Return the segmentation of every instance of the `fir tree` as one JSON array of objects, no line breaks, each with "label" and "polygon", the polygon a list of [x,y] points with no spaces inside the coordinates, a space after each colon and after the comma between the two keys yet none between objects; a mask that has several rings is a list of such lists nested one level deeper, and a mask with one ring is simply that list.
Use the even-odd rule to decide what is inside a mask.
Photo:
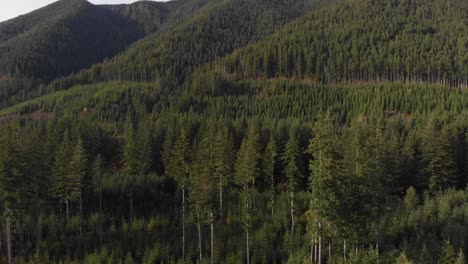
[{"label": "fir tree", "polygon": [[246,136],[243,140],[237,155],[235,167],[235,176],[234,181],[241,189],[242,219],[242,226],[246,233],[246,262],[250,264],[250,231],[252,224],[251,214],[252,212],[252,199],[254,191],[254,186],[256,178],[258,178],[260,157],[259,148],[259,135],[257,129],[253,127],[250,127]]},{"label": "fir tree", "polygon": [[294,234],[295,218],[294,198],[294,194],[296,191],[298,183],[302,175],[301,174],[302,165],[301,152],[299,145],[298,138],[297,130],[295,128],[290,129],[289,138],[284,148],[281,158],[283,162],[284,166],[284,173],[287,179],[287,188],[290,195],[290,208],[291,230],[291,234]]}]

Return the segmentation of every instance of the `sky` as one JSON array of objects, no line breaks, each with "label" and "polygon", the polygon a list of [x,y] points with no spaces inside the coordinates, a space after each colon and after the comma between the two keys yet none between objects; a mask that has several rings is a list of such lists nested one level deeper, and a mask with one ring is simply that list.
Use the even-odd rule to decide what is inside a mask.
[{"label": "sky", "polygon": [[[56,1],[57,0],[0,0],[0,22],[16,17],[20,15],[28,13],[36,9],[40,8]],[[114,4],[129,3],[136,2],[136,0],[87,0],[94,4]],[[168,1],[166,0],[158,0],[161,1]]]}]

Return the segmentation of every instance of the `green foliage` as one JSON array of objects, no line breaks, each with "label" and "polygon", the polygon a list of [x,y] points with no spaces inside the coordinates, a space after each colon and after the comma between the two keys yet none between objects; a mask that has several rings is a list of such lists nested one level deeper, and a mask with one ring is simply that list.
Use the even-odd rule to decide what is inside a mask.
[{"label": "green foliage", "polygon": [[[207,255],[213,233],[215,263],[302,263],[320,260],[324,263],[408,263],[465,263],[468,236],[467,147],[468,93],[462,87],[466,69],[466,5],[459,0],[396,1],[345,0],[335,1],[297,0],[194,0],[163,3],[141,2],[130,5],[98,6],[77,0],[66,4],[62,1],[28,15],[0,24],[0,73],[0,108],[0,203],[3,238],[11,239],[13,259],[19,263],[195,263]],[[135,39],[156,31],[120,54],[64,79],[54,78],[77,71],[112,54],[96,53],[106,44],[109,52],[119,52]],[[75,52],[87,53],[75,61]],[[95,46],[86,46],[88,41],[96,41]],[[44,80],[55,80],[46,86]],[[110,25],[108,34],[101,34]]]},{"label": "green foliage", "polygon": [[452,246],[449,241],[445,241],[443,246],[442,249],[441,255],[439,259],[439,263],[442,264],[455,263],[457,257],[455,252]]},{"label": "green foliage", "polygon": [[413,260],[412,262],[407,256],[405,252],[402,252],[398,258],[396,260],[396,264],[413,264]]},{"label": "green foliage", "polygon": [[243,78],[271,78],[280,77],[304,79],[311,81],[332,82],[399,80],[436,82],[457,86],[462,83],[466,86],[467,65],[466,48],[463,43],[467,41],[466,13],[467,8],[462,1],[456,0],[448,2],[440,0],[422,1],[398,1],[388,2],[355,0],[341,1],[334,5],[320,9],[288,25],[274,34],[257,43],[235,51],[214,67],[228,75]]}]

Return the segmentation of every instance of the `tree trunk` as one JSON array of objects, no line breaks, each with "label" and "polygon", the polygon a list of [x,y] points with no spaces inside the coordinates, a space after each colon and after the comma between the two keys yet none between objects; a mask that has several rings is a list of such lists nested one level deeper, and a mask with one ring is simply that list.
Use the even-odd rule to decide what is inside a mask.
[{"label": "tree trunk", "polygon": [[223,220],[223,190],[221,182],[219,187],[220,201],[220,217],[222,223]]},{"label": "tree trunk", "polygon": [[332,256],[331,252],[332,250],[332,246],[331,242],[329,242],[328,247],[328,258],[327,263],[330,263],[331,261]]},{"label": "tree trunk", "polygon": [[6,218],[6,240],[7,252],[8,264],[12,264],[12,250],[11,231],[11,226],[10,211],[8,207],[5,208]]},{"label": "tree trunk", "polygon": [[185,260],[185,187],[183,187],[182,192],[182,255]]},{"label": "tree trunk", "polygon": [[[322,236],[320,232],[319,237],[318,253],[318,264],[321,264],[322,262]],[[319,224],[320,226],[320,223]]]},{"label": "tree trunk", "polygon": [[294,233],[295,220],[294,219],[294,192],[291,191],[290,197],[291,195],[290,207],[291,223],[291,235],[295,234]]},{"label": "tree trunk", "polygon": [[130,207],[129,217],[129,221],[131,224],[133,217],[133,191],[131,191],[130,194],[130,201],[129,199]]},{"label": "tree trunk", "polygon": [[81,245],[82,231],[82,209],[83,211],[82,204],[82,192],[80,189],[79,198],[79,229],[80,243]]},{"label": "tree trunk", "polygon": [[317,242],[315,237],[314,240],[314,262],[317,263],[318,257],[318,246],[316,242]]},{"label": "tree trunk", "polygon": [[100,188],[99,193],[99,226],[100,246],[102,249],[103,243],[103,223],[102,206],[102,191]]},{"label": "tree trunk", "polygon": [[379,254],[380,240],[380,227],[378,223],[377,232],[376,245],[376,249],[378,255]]},{"label": "tree trunk", "polygon": [[213,214],[212,211],[210,215],[211,219],[211,264],[214,264],[214,221]]},{"label": "tree trunk", "polygon": [[247,227],[246,232],[246,256],[247,264],[250,264],[250,259],[249,244],[249,230]]},{"label": "tree trunk", "polygon": [[36,232],[36,254],[39,254],[40,243],[41,239],[41,228],[40,209],[40,202],[36,195]]},{"label": "tree trunk", "polygon": [[274,214],[274,209],[275,203],[274,205],[275,200],[275,196],[274,183],[274,175],[272,172],[271,177],[271,215],[273,218]]},{"label": "tree trunk", "polygon": [[346,262],[346,239],[344,239],[343,242],[343,260],[345,264]]},{"label": "tree trunk", "polygon": [[199,253],[199,260],[201,264],[202,262],[202,236],[201,231],[200,214],[198,207],[197,210],[197,223],[198,235]]},{"label": "tree trunk", "polygon": [[310,251],[310,263],[312,264],[314,263],[313,259],[314,249],[314,239],[313,236],[311,240]]},{"label": "tree trunk", "polygon": [[68,222],[69,218],[69,204],[68,199],[65,199],[66,213],[66,219]]}]

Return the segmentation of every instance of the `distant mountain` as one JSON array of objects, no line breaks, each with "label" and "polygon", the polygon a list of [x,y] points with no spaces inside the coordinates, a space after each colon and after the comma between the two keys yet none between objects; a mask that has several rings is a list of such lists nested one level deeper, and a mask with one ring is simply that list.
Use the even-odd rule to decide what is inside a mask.
[{"label": "distant mountain", "polygon": [[310,0],[212,0],[186,20],[160,34],[151,35],[138,42],[129,49],[108,61],[94,66],[90,69],[79,74],[67,80],[73,82],[81,80],[87,82],[107,80],[149,81],[161,78],[173,81],[177,84],[182,83],[195,67],[210,61],[218,57],[228,54],[234,50],[259,40],[283,27],[286,23],[303,15],[316,7],[330,4],[334,1]]},{"label": "distant mountain", "polygon": [[166,21],[174,22],[188,15],[196,9],[203,5],[204,1],[198,0],[169,3],[163,3],[143,1],[129,5],[103,6],[94,5],[83,0],[61,0],[38,10],[11,20],[0,23],[0,74],[3,78],[22,77],[47,81],[78,71],[104,59],[112,56],[123,50],[136,40],[159,30]]},{"label": "distant mountain", "polygon": [[440,83],[452,86],[466,86],[468,74],[468,8],[464,0],[392,1],[347,0],[312,13],[297,20],[259,42],[238,50],[212,65],[228,79],[246,79],[293,78],[324,82],[373,81],[402,81]]},{"label": "distant mountain", "polygon": [[182,21],[211,1],[207,0],[193,0],[164,2],[142,1],[127,5],[94,5],[82,0],[62,0],[25,15],[0,23],[0,108],[21,101],[29,99],[44,93],[44,86],[50,81],[79,71],[105,59],[111,57],[124,50],[137,40],[147,35],[168,29]]},{"label": "distant mountain", "polygon": [[310,82],[387,81],[399,80],[438,83],[460,86],[466,84],[468,73],[467,37],[468,29],[467,4],[462,0],[396,1],[390,2],[366,0],[199,0],[160,2],[143,1],[128,5],[113,5],[95,6],[83,0],[63,0],[26,15],[0,24],[0,108],[58,90],[66,89],[75,85],[107,81],[150,82],[163,80],[163,88],[190,88],[212,90],[217,78],[234,79],[259,79],[282,78],[302,79]]}]

